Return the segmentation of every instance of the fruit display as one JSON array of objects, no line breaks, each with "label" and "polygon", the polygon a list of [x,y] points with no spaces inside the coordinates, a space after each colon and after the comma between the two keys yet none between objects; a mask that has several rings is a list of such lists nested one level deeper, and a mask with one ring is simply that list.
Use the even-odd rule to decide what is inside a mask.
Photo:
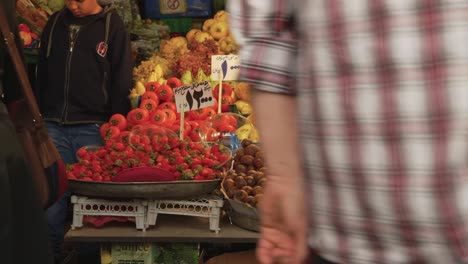
[{"label": "fruit display", "polygon": [[[135,86],[131,89],[129,97],[132,107],[136,108],[141,101],[144,93],[148,91],[154,91],[160,87],[166,87],[170,78],[180,79],[181,83],[176,85],[169,85],[172,89],[180,86],[208,81],[212,89],[214,104],[211,111],[207,109],[202,109],[186,113],[188,120],[195,119],[199,121],[218,112],[224,113],[233,112],[247,118],[238,126],[238,122],[235,127],[223,127],[224,131],[212,126],[218,134],[232,132],[237,134],[239,140],[248,139],[256,143],[259,139],[255,126],[250,99],[250,86],[247,82],[231,81],[222,83],[222,94],[219,98],[220,83],[211,79],[211,56],[216,55],[222,55],[228,53],[220,48],[221,41],[227,37],[232,37],[229,32],[228,15],[225,11],[219,11],[211,18],[205,21],[201,29],[193,29],[187,32],[186,37],[180,36],[161,41],[159,53],[155,54],[148,60],[144,61],[134,69],[134,76]],[[228,52],[236,53],[238,49],[233,49]],[[164,94],[171,94],[166,88]],[[205,133],[201,137],[210,138]],[[220,98],[220,106],[217,104]],[[168,96],[159,94],[158,96]]]},{"label": "fruit display", "polygon": [[263,152],[260,147],[249,140],[242,140],[242,147],[237,150],[235,156],[232,170],[229,170],[225,175],[222,184],[222,188],[226,198],[235,200],[246,204],[249,206],[256,208],[257,205],[261,200],[263,196],[263,187],[266,181],[265,175],[266,169],[264,162]]},{"label": "fruit display", "polygon": [[[45,0],[40,1],[38,0],[18,0],[17,2],[16,9],[20,22],[27,25],[30,29],[30,32],[33,32],[39,36],[42,30],[45,26],[49,17],[53,12],[48,6],[45,2]],[[56,2],[55,1],[51,1],[51,4]]]},{"label": "fruit display", "polygon": [[18,25],[19,35],[22,41],[23,47],[28,48],[37,48],[39,44],[39,38],[37,34],[30,30],[32,29],[25,23],[21,23]]}]

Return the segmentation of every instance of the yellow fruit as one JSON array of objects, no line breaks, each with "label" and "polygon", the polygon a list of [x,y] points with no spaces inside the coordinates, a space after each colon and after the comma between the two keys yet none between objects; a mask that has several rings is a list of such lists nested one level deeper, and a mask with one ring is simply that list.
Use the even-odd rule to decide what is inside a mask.
[{"label": "yellow fruit", "polygon": [[240,127],[236,130],[236,134],[239,140],[241,141],[248,138],[251,133],[252,129],[254,129],[252,125],[249,123],[247,123]]},{"label": "yellow fruit", "polygon": [[202,43],[206,40],[213,39],[213,38],[209,33],[205,32],[200,32],[196,33],[195,37],[195,41],[200,42],[198,43]]},{"label": "yellow fruit", "polygon": [[252,112],[247,118],[247,121],[248,119],[250,123],[251,122],[254,126],[256,122],[256,121],[254,112]]},{"label": "yellow fruit", "polygon": [[239,48],[237,44],[232,36],[228,34],[229,35],[219,40],[219,43],[218,41],[220,51],[227,55],[229,54],[233,54],[237,53]]},{"label": "yellow fruit", "polygon": [[192,84],[193,83],[193,79],[192,72],[189,70],[188,70],[184,72],[181,78],[181,80],[184,85],[188,84]]},{"label": "yellow fruit", "polygon": [[202,26],[202,30],[206,32],[210,32],[209,31],[211,27],[216,21],[217,20],[212,19],[209,19],[205,20],[205,21]]},{"label": "yellow fruit", "polygon": [[156,81],[161,85],[166,84],[167,80],[162,77]]},{"label": "yellow fruit", "polygon": [[192,42],[194,39],[195,35],[199,32],[201,32],[201,30],[197,29],[192,29],[186,34],[186,38],[188,42]]},{"label": "yellow fruit", "polygon": [[229,28],[227,23],[225,22],[216,22],[211,26],[209,31],[211,35],[215,40],[219,40],[229,35]]},{"label": "yellow fruit", "polygon": [[223,21],[227,22],[228,20],[229,15],[226,11],[222,10],[218,11],[214,16],[214,19],[219,21]]},{"label": "yellow fruit", "polygon": [[146,91],[146,89],[144,85],[139,80],[136,84],[136,93],[139,95],[143,95]]},{"label": "yellow fruit", "polygon": [[238,100],[250,101],[250,86],[248,83],[244,82],[239,82],[235,87],[235,94]]},{"label": "yellow fruit", "polygon": [[32,38],[31,33],[23,31],[20,31],[19,34],[20,38],[22,39],[23,43],[24,46],[28,46],[31,45],[32,41]]},{"label": "yellow fruit", "polygon": [[237,100],[235,103],[236,106],[239,111],[242,115],[246,115],[246,116],[251,114],[252,113],[252,109],[251,105],[247,102],[242,100]]},{"label": "yellow fruit", "polygon": [[257,129],[253,128],[250,133],[248,137],[248,139],[252,141],[254,143],[258,142],[259,141],[259,137]]}]

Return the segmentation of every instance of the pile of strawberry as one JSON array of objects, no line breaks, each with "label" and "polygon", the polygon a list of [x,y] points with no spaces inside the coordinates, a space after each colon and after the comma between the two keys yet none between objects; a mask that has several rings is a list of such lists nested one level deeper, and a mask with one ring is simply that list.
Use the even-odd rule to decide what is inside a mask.
[{"label": "pile of strawberry", "polygon": [[89,150],[85,148],[81,148],[77,154],[80,160],[78,163],[73,164],[68,167],[67,175],[69,179],[76,179],[88,181],[112,181],[113,176],[126,169],[141,167],[156,167],[168,171],[173,174],[177,180],[208,180],[219,178],[222,171],[222,165],[228,161],[230,157],[230,150],[222,145],[216,144],[210,147],[200,142],[195,142],[181,141],[176,138],[169,138],[164,135],[156,135],[151,138],[146,135],[138,135],[130,137],[132,141],[138,141],[137,145],[132,145],[128,139],[120,138],[116,140],[106,141],[106,145],[95,149]]},{"label": "pile of strawberry", "polygon": [[[67,175],[69,179],[78,179],[88,181],[112,181],[113,177],[123,170],[140,167],[156,167],[173,173],[178,180],[207,180],[218,178],[222,171],[222,166],[231,158],[231,153],[228,148],[219,143],[219,137],[224,132],[233,132],[237,126],[237,118],[227,115],[218,115],[212,107],[188,112],[184,124],[183,140],[180,139],[180,117],[177,113],[172,90],[154,83],[149,85],[146,92],[142,97],[139,107],[130,111],[126,117],[120,114],[113,115],[108,122],[102,125],[100,131],[106,145],[92,149],[84,147],[78,150],[77,154],[79,162],[68,166]],[[202,143],[202,138],[211,143],[209,144]]]}]

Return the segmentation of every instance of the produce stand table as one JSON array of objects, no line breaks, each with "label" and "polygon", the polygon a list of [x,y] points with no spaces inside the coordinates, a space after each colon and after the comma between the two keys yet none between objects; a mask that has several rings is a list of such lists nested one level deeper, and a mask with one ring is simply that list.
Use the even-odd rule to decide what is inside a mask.
[{"label": "produce stand table", "polygon": [[256,243],[259,233],[243,229],[230,223],[228,217],[223,217],[220,222],[221,231],[217,233],[210,231],[207,227],[209,219],[204,218],[170,215],[162,215],[158,217],[158,223],[145,231],[137,230],[133,224],[125,223],[111,223],[101,228],[96,228],[87,226],[74,230],[69,230],[65,236],[65,241],[70,242],[125,242],[146,243],[169,242],[185,242],[208,243]]}]

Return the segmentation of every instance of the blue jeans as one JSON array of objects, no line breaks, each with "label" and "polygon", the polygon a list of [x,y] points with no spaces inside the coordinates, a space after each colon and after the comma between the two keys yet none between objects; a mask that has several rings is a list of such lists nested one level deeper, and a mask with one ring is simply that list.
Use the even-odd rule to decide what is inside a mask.
[{"label": "blue jeans", "polygon": [[[103,145],[103,141],[100,135],[100,125],[96,124],[70,125],[62,126],[53,122],[46,122],[46,126],[49,134],[53,141],[65,164],[77,163],[76,151],[80,148],[89,145]],[[65,221],[66,223],[70,193],[68,191],[47,209],[46,213],[52,245],[55,257],[58,258],[61,256],[64,237]],[[54,182],[53,187],[58,188],[58,175],[57,178],[51,181]],[[53,192],[57,190],[52,190]]]}]

